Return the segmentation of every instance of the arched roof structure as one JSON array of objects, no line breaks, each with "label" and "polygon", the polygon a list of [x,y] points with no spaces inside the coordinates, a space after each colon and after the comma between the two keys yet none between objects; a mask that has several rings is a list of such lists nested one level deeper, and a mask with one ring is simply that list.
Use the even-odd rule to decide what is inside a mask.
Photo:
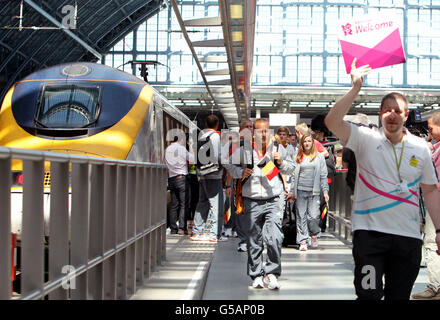
[{"label": "arched roof structure", "polygon": [[[73,61],[87,61],[96,62],[105,54],[121,39],[137,26],[166,7],[166,0],[4,0],[0,0],[0,99],[4,96],[9,87],[16,81],[37,70],[56,64]],[[71,30],[74,13],[75,4],[76,6],[76,27]]]}]

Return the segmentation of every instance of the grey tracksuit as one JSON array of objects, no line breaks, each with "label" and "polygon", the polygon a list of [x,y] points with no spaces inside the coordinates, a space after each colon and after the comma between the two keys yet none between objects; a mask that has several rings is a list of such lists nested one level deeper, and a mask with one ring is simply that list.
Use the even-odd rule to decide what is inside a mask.
[{"label": "grey tracksuit", "polygon": [[[251,152],[253,152],[253,173],[243,185],[242,192],[244,207],[243,225],[247,238],[248,255],[247,272],[252,279],[265,274],[273,274],[277,276],[281,275],[281,250],[283,238],[283,234],[281,229],[282,215],[282,205],[280,201],[280,196],[284,191],[281,179],[277,176],[273,177],[270,181],[264,174],[258,165],[262,166],[267,161],[272,158],[271,155],[276,149],[272,148],[268,148],[265,156],[260,159],[256,151],[245,150],[243,147],[236,151],[241,153],[242,165],[238,166],[236,165],[224,164],[224,167],[229,171],[233,178],[241,178],[242,173],[247,163],[251,163]],[[291,174],[294,168],[294,164],[283,147],[279,144],[278,151],[283,161],[279,171],[284,174]],[[267,257],[265,266],[263,268],[263,255],[264,243],[266,243],[267,249]]]},{"label": "grey tracksuit", "polygon": [[[296,199],[297,219],[297,243],[305,242],[309,237],[317,235],[321,229],[319,226],[319,219],[320,195],[321,191],[328,193],[329,189],[327,175],[327,168],[323,154],[318,153],[316,157],[312,163],[315,163],[315,169],[312,176],[308,177],[313,181],[312,191],[308,190],[307,191],[298,189],[301,164],[296,163],[292,179],[290,194],[294,195]],[[296,154],[294,158],[296,160]]]}]

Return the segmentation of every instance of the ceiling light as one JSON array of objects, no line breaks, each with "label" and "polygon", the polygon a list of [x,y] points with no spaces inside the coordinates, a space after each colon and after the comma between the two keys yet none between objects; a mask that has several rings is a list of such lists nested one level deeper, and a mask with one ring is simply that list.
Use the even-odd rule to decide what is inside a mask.
[{"label": "ceiling light", "polygon": [[243,41],[243,35],[242,31],[233,31],[232,34],[232,41],[235,42]]},{"label": "ceiling light", "polygon": [[243,14],[242,5],[240,4],[233,4],[235,5],[230,5],[231,19],[243,19]]},{"label": "ceiling light", "polygon": [[238,72],[244,71],[244,66],[241,64],[235,66],[235,70]]}]

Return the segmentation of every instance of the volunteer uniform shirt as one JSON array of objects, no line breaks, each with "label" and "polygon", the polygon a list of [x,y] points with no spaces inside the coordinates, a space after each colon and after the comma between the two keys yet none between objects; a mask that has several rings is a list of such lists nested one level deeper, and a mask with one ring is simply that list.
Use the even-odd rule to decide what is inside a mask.
[{"label": "volunteer uniform shirt", "polygon": [[435,185],[437,181],[429,148],[424,140],[413,135],[406,130],[404,137],[404,145],[400,169],[400,177],[408,183],[408,192],[398,192],[399,176],[397,167],[402,149],[401,141],[394,146],[395,154],[392,143],[386,138],[382,128],[378,130],[351,124],[351,133],[346,146],[355,152],[357,163],[357,171],[353,205],[352,224],[352,230],[369,230],[421,239],[419,207],[419,183]]}]

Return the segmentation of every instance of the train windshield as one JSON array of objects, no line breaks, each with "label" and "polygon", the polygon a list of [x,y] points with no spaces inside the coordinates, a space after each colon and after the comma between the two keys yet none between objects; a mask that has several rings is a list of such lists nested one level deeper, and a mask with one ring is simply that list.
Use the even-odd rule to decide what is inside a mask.
[{"label": "train windshield", "polygon": [[47,85],[42,88],[39,104],[36,113],[35,120],[38,125],[48,128],[74,128],[89,127],[96,122],[99,115],[100,107],[100,102],[101,87],[97,85]]}]

